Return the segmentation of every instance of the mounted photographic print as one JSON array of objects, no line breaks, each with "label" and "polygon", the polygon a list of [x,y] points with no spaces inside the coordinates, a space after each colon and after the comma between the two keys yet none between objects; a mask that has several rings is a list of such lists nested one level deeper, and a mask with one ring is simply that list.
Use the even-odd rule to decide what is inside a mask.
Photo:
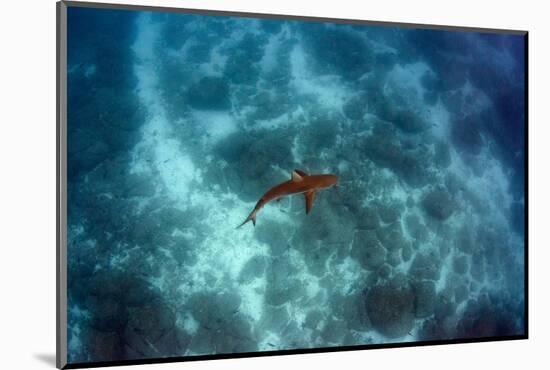
[{"label": "mounted photographic print", "polygon": [[527,186],[527,32],[274,15],[70,2],[60,2],[58,14],[58,367],[67,368],[332,351],[527,338]]}]

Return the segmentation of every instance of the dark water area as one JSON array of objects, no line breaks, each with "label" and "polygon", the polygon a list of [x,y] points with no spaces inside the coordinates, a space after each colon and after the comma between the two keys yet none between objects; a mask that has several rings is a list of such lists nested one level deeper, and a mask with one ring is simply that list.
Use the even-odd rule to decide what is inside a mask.
[{"label": "dark water area", "polygon": [[[68,361],[72,363],[290,349],[520,335],[524,333],[524,141],[525,118],[524,41],[522,36],[226,17],[68,8]],[[312,174],[336,174],[338,185],[317,192],[311,212],[306,216],[303,195],[296,195],[268,204],[258,212],[256,227],[249,223],[238,229],[263,193],[274,185],[289,180],[293,168]]]}]

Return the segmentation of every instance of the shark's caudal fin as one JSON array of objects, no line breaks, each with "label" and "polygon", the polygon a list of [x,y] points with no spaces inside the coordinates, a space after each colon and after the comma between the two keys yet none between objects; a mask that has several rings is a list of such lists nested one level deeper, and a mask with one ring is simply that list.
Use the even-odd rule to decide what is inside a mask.
[{"label": "shark's caudal fin", "polygon": [[256,221],[256,211],[252,211],[243,223],[236,227],[236,229],[240,228],[241,227],[245,224],[250,221],[252,221],[252,222],[255,227]]}]

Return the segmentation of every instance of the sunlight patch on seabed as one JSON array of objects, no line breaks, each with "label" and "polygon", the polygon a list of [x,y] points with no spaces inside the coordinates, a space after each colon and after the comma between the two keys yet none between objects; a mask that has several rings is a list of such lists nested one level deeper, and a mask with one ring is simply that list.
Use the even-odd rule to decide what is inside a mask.
[{"label": "sunlight patch on seabed", "polygon": [[[489,97],[481,90],[472,84],[470,80],[466,79],[464,85],[456,90],[461,93],[462,101],[462,112],[465,117],[471,114],[477,114],[482,112],[491,107],[492,103]],[[479,122],[480,125],[483,125],[483,122]]]},{"label": "sunlight patch on seabed", "polygon": [[[308,270],[303,253],[297,251],[291,248],[288,253],[289,253],[289,260],[292,261],[292,264],[300,268],[295,274],[295,277],[300,281],[302,285],[305,289],[308,299],[316,297],[320,290],[326,290],[319,285],[320,278],[316,276],[311,274]],[[322,304],[325,302],[317,302],[317,304]]]},{"label": "sunlight patch on seabed", "polygon": [[365,273],[358,262],[349,256],[346,256],[342,263],[332,266],[330,273],[335,277],[336,288],[340,291],[341,294],[346,295],[353,289],[355,284],[361,280],[360,278],[365,275]]},{"label": "sunlight patch on seabed", "polygon": [[202,110],[192,109],[191,111],[194,119],[196,120],[196,124],[204,129],[208,140],[211,144],[215,144],[220,140],[237,131],[237,124],[235,119],[229,111],[222,111]]},{"label": "sunlight patch on seabed", "polygon": [[461,155],[453,149],[450,150],[451,154],[451,164],[448,171],[457,175],[465,184],[467,188],[483,201],[492,212],[493,216],[497,215],[499,223],[503,225],[507,225],[508,221],[504,216],[502,212],[496,212],[500,210],[508,211],[514,199],[509,192],[509,180],[510,176],[505,172],[510,172],[510,170],[505,169],[500,161],[493,157],[488,148],[483,148],[481,152],[475,160],[483,167],[483,173],[479,176],[472,174],[472,170],[463,160]]},{"label": "sunlight patch on seabed", "polygon": [[194,319],[194,318],[190,312],[186,312],[184,317],[182,321],[184,322],[182,324],[178,323],[180,327],[183,327],[186,332],[191,335],[194,335],[197,331],[199,327],[199,322]]},{"label": "sunlight patch on seabed", "polygon": [[277,34],[270,35],[267,43],[264,49],[264,54],[259,64],[263,72],[264,73],[272,71],[277,65],[277,54],[284,41],[288,40],[290,33],[290,28],[286,23]]},{"label": "sunlight patch on seabed", "polygon": [[252,318],[256,323],[260,320],[264,310],[264,295],[266,288],[266,279],[264,275],[260,278],[257,278],[247,285],[238,285],[238,291],[241,296],[241,302],[240,311]]},{"label": "sunlight patch on seabed", "polygon": [[294,123],[294,117],[296,112],[296,111],[284,113],[277,117],[272,119],[268,119],[256,120],[252,130],[274,130],[283,129],[287,127],[292,123]]},{"label": "sunlight patch on seabed", "polygon": [[396,64],[393,69],[389,72],[384,89],[384,93],[386,94],[394,92],[414,91],[417,99],[414,100],[422,101],[425,90],[421,83],[422,77],[426,74],[432,74],[434,73],[425,62],[418,62],[404,65]]},{"label": "sunlight patch on seabed", "polygon": [[178,141],[174,138],[158,89],[158,80],[156,74],[156,56],[154,52],[154,47],[162,27],[161,23],[153,23],[150,18],[150,14],[146,13],[140,15],[137,21],[138,34],[133,46],[138,62],[134,67],[138,82],[138,95],[142,103],[148,110],[148,120],[142,128],[142,138],[132,151],[131,173],[140,173],[151,175],[158,173],[164,184],[170,197],[175,200],[180,208],[184,208],[189,191],[190,183],[194,180],[200,183],[202,179],[200,170],[196,169],[189,156],[181,152]]},{"label": "sunlight patch on seabed", "polygon": [[290,55],[292,80],[290,84],[298,94],[312,95],[317,97],[319,105],[325,108],[333,109],[340,112],[345,101],[353,94],[343,85],[339,76],[335,75],[318,76],[311,73],[307,65],[308,63],[306,54],[303,48],[298,43],[293,49]]}]

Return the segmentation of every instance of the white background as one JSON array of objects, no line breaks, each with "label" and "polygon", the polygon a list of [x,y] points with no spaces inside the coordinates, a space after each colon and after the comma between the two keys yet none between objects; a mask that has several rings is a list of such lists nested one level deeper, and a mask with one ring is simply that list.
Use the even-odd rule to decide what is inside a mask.
[{"label": "white background", "polygon": [[[0,265],[0,367],[11,369],[54,368],[55,340],[55,43],[55,2],[51,0],[4,1],[0,15],[0,77]],[[548,368],[550,347],[550,297],[548,218],[550,144],[548,111],[550,104],[548,71],[550,46],[548,21],[543,2],[488,0],[415,1],[289,0],[176,1],[135,0],[138,4],[359,19],[529,30],[529,92],[530,104],[529,193],[530,197],[529,296],[530,340],[520,341],[377,350],[308,355],[300,355],[141,366],[140,369],[258,369],[302,368],[333,369],[452,369],[485,368],[495,369]],[[128,3],[123,1],[110,0],[116,3]]]}]

